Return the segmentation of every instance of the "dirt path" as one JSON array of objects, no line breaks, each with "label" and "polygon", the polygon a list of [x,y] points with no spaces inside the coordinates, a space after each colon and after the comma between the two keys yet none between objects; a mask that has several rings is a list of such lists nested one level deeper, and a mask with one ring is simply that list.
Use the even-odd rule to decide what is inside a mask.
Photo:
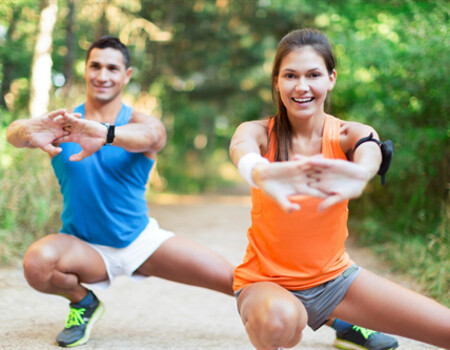
[{"label": "dirt path", "polygon": [[[108,290],[97,290],[97,294],[105,304],[106,312],[93,331],[90,342],[80,349],[223,349],[248,350],[252,349],[237,312],[234,299],[219,293],[153,278],[140,282],[133,282],[126,278],[118,278]],[[161,196],[150,205],[151,214],[159,220],[161,226],[203,244],[220,253],[235,265],[241,261],[246,243],[245,231],[249,225],[249,197],[179,197]],[[63,326],[68,309],[66,301],[61,298],[42,294],[31,289],[24,280],[21,268],[0,269],[0,349],[59,349],[54,343],[54,338]],[[323,327],[315,333],[307,329],[302,342],[294,349],[333,349],[334,332],[329,327]],[[361,265],[386,276],[387,268],[382,265],[366,250],[348,247],[352,258]],[[437,349],[435,348],[399,337],[400,349]]]}]

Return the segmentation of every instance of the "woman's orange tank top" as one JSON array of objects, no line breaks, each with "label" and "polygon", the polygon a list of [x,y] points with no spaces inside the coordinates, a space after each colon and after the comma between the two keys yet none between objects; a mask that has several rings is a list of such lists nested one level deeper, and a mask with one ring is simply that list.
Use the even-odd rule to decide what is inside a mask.
[{"label": "woman's orange tank top", "polygon": [[[235,269],[233,289],[236,291],[251,283],[264,281],[273,282],[289,290],[304,290],[319,285],[335,278],[353,263],[346,252],[344,243],[348,235],[347,225],[348,211],[348,200],[337,204],[320,213],[316,209],[322,199],[303,195],[295,197],[295,201],[299,203],[302,208],[298,211],[288,214],[283,211],[279,205],[259,189],[252,188],[252,207],[251,214],[252,224],[247,233],[248,243],[243,263]],[[347,160],[345,156],[339,145],[340,125],[340,120],[330,115],[326,115],[322,140],[322,155],[327,158]],[[264,156],[273,162],[276,140],[271,139],[268,154]],[[273,124],[272,118],[269,122],[269,132]]]}]

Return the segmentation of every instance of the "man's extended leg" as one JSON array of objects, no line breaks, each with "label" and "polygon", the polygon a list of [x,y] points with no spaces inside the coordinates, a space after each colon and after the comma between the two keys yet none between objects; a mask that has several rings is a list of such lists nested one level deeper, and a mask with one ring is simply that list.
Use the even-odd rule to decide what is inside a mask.
[{"label": "man's extended leg", "polygon": [[64,330],[57,336],[57,341],[60,346],[77,346],[87,342],[93,325],[102,315],[104,307],[94,294],[81,285],[80,282],[91,283],[97,282],[107,279],[106,269],[102,258],[95,250],[82,241],[70,235],[54,234],[45,237],[31,245],[26,252],[23,261],[25,277],[30,285],[40,292],[64,296],[71,301],[69,314]]},{"label": "man's extended leg", "polygon": [[136,273],[148,276],[154,276],[177,282],[206,288],[221,292],[229,295],[233,295],[232,285],[233,281],[233,266],[225,259],[211,250],[196,243],[180,236],[175,236],[166,241],[137,269]]}]

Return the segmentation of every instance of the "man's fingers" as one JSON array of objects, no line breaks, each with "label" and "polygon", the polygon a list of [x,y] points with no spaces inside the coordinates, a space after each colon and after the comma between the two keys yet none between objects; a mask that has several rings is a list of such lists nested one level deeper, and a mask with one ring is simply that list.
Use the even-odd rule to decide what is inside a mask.
[{"label": "man's fingers", "polygon": [[75,154],[71,156],[70,156],[69,160],[72,161],[81,161],[84,157],[82,156],[82,152]]},{"label": "man's fingers", "polygon": [[82,150],[82,151],[76,154],[72,155],[69,159],[71,161],[80,161],[89,156],[93,153],[92,152],[88,152],[83,149]]},{"label": "man's fingers", "polygon": [[66,132],[64,133],[66,134],[54,140],[55,143],[61,143],[72,142],[72,140],[70,138],[70,133]]},{"label": "man's fingers", "polygon": [[62,150],[60,147],[56,147],[51,144],[47,144],[49,145],[42,146],[41,149],[47,153],[52,156],[55,156],[61,152]]},{"label": "man's fingers", "polygon": [[56,110],[48,113],[48,115],[47,115],[49,119],[53,119],[52,120],[61,115],[63,115],[67,112],[66,111],[65,109],[58,109],[60,110]]}]

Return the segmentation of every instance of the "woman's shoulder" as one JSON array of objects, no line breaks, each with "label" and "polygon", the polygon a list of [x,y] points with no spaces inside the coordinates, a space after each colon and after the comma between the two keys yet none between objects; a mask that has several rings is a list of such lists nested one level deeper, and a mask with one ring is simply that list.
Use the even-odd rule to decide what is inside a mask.
[{"label": "woman's shoulder", "polygon": [[374,128],[366,124],[360,123],[360,122],[340,120],[340,142],[341,148],[346,154],[353,149],[357,141],[364,137],[368,136],[372,133],[374,137],[378,139],[378,135],[374,129]]},{"label": "woman's shoulder", "polygon": [[269,123],[269,119],[262,119],[260,120],[256,120],[248,121],[241,123],[238,127],[241,133],[242,132],[249,133],[253,135],[267,135],[267,131]]}]

